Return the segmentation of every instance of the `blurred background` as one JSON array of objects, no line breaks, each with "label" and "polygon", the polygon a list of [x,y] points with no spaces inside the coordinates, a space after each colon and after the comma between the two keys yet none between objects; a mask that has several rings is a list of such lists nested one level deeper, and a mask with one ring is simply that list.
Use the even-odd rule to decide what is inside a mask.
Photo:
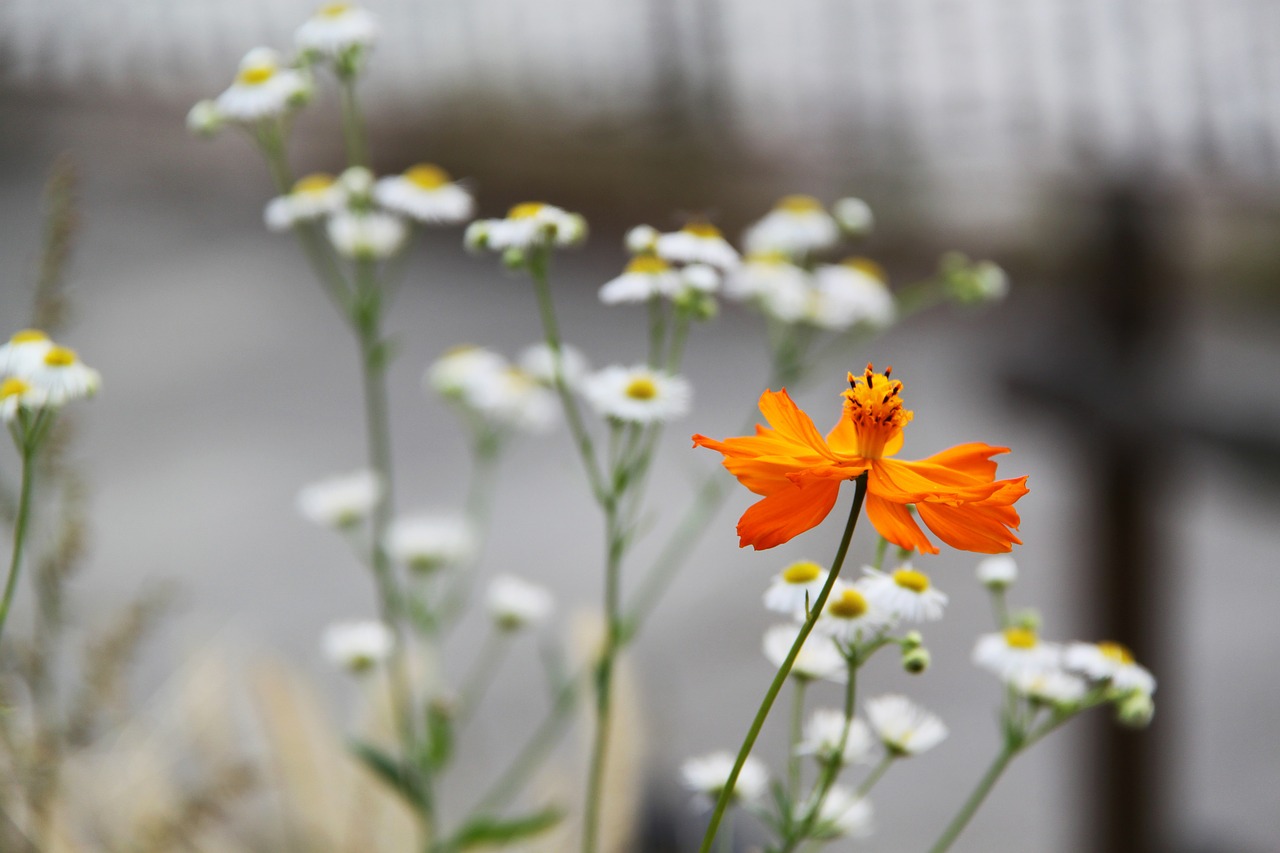
[{"label": "blurred background", "polygon": [[[863,197],[877,213],[877,229],[864,248],[900,285],[928,275],[947,248],[999,262],[1014,283],[1008,301],[980,312],[943,309],[910,320],[797,395],[822,426],[847,369],[891,362],[915,414],[904,453],[915,458],[967,439],[1014,447],[1001,472],[1029,474],[1014,602],[1041,608],[1049,637],[1125,640],[1160,678],[1155,725],[1134,736],[1101,719],[1059,734],[1014,766],[956,849],[968,851],[1280,851],[1280,739],[1276,739],[1280,448],[1280,5],[1264,0],[606,0],[378,2],[384,33],[361,87],[380,173],[429,159],[470,180],[484,216],[531,197],[585,213],[593,230],[587,249],[560,258],[555,280],[566,336],[599,364],[642,357],[644,311],[600,306],[594,292],[623,265],[622,233],[642,221],[666,230],[705,214],[733,236],[786,192]],[[73,588],[73,622],[87,624],[162,578],[179,582],[176,610],[146,650],[133,690],[157,704],[188,657],[213,645],[244,658],[279,655],[321,683],[341,727],[356,714],[348,686],[321,662],[316,637],[330,620],[373,613],[372,587],[336,540],[295,517],[292,498],[301,484],[360,465],[363,443],[354,346],[317,291],[295,246],[260,225],[271,184],[255,150],[236,132],[205,143],[184,133],[186,108],[228,86],[240,56],[258,43],[284,49],[313,5],[301,0],[5,0],[0,9],[0,313],[12,331],[24,316],[40,234],[40,189],[57,156],[69,154],[81,177],[71,342],[105,377],[105,392],[84,412],[82,457],[93,487],[92,560]],[[758,602],[767,578],[794,558],[828,559],[839,531],[821,530],[764,555],[736,550],[732,524],[749,496],[733,497],[631,654],[647,797],[647,850],[686,849],[698,828],[674,779],[684,757],[736,745],[769,676],[758,642],[769,621]],[[391,374],[400,506],[448,508],[461,500],[466,446],[448,411],[420,392],[421,369],[450,346],[470,342],[514,353],[540,334],[527,284],[462,251],[460,230],[431,231],[414,257],[390,323],[403,348]],[[973,639],[989,621],[971,554],[946,553],[922,565],[953,599],[947,620],[926,633],[935,667],[919,680],[884,665],[864,693],[906,691],[945,717],[953,736],[932,755],[894,770],[875,795],[880,833],[858,850],[924,849],[996,749],[997,684],[967,663]],[[510,570],[546,580],[571,613],[599,600],[599,530],[567,442],[556,436],[523,440],[506,463],[484,572]],[[662,523],[677,517],[681,491],[716,459],[688,451],[684,434],[735,432],[766,374],[759,319],[729,307],[689,343],[695,413],[671,429],[653,487]],[[483,746],[531,726],[517,699],[537,684],[531,666],[509,665],[472,737],[481,757],[461,775],[486,779],[499,762]],[[290,141],[296,170],[338,170],[342,160],[334,92],[324,88]],[[459,670],[482,631],[464,625]],[[761,746],[778,766],[781,736]]]}]

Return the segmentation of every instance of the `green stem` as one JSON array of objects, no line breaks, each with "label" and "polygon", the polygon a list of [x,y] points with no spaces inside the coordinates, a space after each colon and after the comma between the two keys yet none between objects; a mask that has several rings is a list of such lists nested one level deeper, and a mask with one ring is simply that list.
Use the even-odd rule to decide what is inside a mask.
[{"label": "green stem", "polygon": [[879,781],[896,759],[895,754],[889,753],[884,757],[856,789],[856,798],[864,798]]},{"label": "green stem", "polygon": [[458,709],[462,719],[469,719],[483,698],[484,694],[492,683],[508,647],[508,633],[500,629],[490,631],[459,692]]},{"label": "green stem", "polygon": [[823,609],[842,568],[865,497],[867,486],[867,474],[863,473],[855,479],[855,495],[842,538],[826,582],[813,605],[810,614],[801,627],[791,649],[781,665],[760,706],[737,756],[734,766],[717,802],[699,849],[700,853],[709,853],[742,768],[750,753],[777,696],[790,672],[801,649]]},{"label": "green stem", "polygon": [[[810,835],[821,811],[821,807],[844,765],[844,753],[851,729],[856,707],[856,676],[861,660],[855,655],[847,659],[847,677],[844,701],[844,711],[845,721],[840,739],[834,756],[824,764],[821,775],[815,784],[810,798],[811,802],[799,827],[789,831],[789,838],[781,853],[791,853]],[[792,802],[796,801],[794,796]]]},{"label": "green stem", "polygon": [[1002,630],[1009,628],[1011,624],[1005,591],[999,588],[991,588],[990,593],[994,615],[998,626]]},{"label": "green stem", "polygon": [[683,312],[678,312],[672,333],[670,347],[666,363],[666,371],[670,374],[674,374],[679,370],[683,357],[684,349],[691,323],[688,316]]},{"label": "green stem", "polygon": [[661,363],[662,352],[664,347],[666,328],[666,319],[662,297],[655,295],[649,299],[648,305],[649,327],[649,366],[656,369]]},{"label": "green stem", "polygon": [[968,798],[934,845],[930,849],[930,853],[941,853],[948,850],[967,825],[1013,757],[1018,753],[1019,748],[1007,742]]},{"label": "green stem", "polygon": [[15,523],[10,567],[0,608],[0,634],[2,634],[16,590],[30,519],[31,498],[35,471],[35,444],[29,440],[24,443],[22,450],[22,470],[19,503]]},{"label": "green stem", "polygon": [[881,536],[878,541],[876,547],[872,566],[878,571],[883,570],[883,564],[888,548],[889,543],[887,539]]},{"label": "green stem", "polygon": [[801,738],[803,720],[804,704],[806,681],[796,679],[794,689],[788,755],[788,799],[793,802],[798,798],[801,784],[801,757],[797,753]]},{"label": "green stem", "polygon": [[344,73],[339,75],[339,89],[344,139],[347,150],[349,166],[368,167],[369,161],[355,87],[357,76],[353,73]]}]

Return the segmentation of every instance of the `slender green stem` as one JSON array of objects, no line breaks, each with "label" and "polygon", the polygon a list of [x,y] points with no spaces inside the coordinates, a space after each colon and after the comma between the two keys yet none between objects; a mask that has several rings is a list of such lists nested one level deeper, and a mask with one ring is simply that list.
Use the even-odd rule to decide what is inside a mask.
[{"label": "slender green stem", "polygon": [[663,352],[666,332],[666,316],[662,296],[654,295],[648,300],[649,332],[649,366],[655,369],[660,366]]},{"label": "slender green stem", "polygon": [[0,607],[0,633],[2,635],[16,590],[21,567],[30,518],[31,500],[35,471],[35,454],[37,447],[28,437],[22,448],[22,469],[19,502],[15,523],[10,567]]},{"label": "slender green stem", "polygon": [[991,588],[990,595],[992,603],[993,611],[998,627],[1002,630],[1009,628],[1011,624],[1010,617],[1005,590],[1001,588]]},{"label": "slender green stem", "polygon": [[667,372],[673,374],[678,371],[682,361],[684,349],[691,323],[687,314],[683,312],[678,312],[675,321],[671,337],[670,347],[665,366]]},{"label": "slender green stem", "polygon": [[888,753],[881,760],[872,771],[859,785],[856,790],[856,798],[862,798],[867,796],[873,787],[874,787],[895,761],[897,757],[892,753]]},{"label": "slender green stem", "polygon": [[883,570],[883,564],[888,548],[889,543],[887,539],[881,536],[877,542],[872,565],[878,571]]},{"label": "slender green stem", "polygon": [[459,713],[463,720],[469,719],[482,700],[485,693],[493,681],[509,646],[509,632],[494,628],[489,634],[483,644],[459,692]]},{"label": "slender green stem", "polygon": [[930,853],[941,853],[948,850],[967,825],[1013,757],[1018,753],[1019,747],[1010,743],[1006,743],[959,811],[948,825],[940,837],[930,849]]},{"label": "slender green stem", "polygon": [[867,476],[865,472],[855,479],[855,495],[841,541],[827,579],[812,607],[810,614],[800,628],[794,643],[779,669],[762,702],[740,749],[733,768],[717,802],[700,847],[700,853],[709,853],[742,768],[750,753],[777,696],[790,672],[799,653],[824,607],[843,565],[864,500],[867,487]]},{"label": "slender green stem", "polygon": [[356,90],[356,73],[340,73],[339,78],[339,89],[344,139],[347,150],[349,166],[369,167],[369,162],[362,121],[360,115]]}]

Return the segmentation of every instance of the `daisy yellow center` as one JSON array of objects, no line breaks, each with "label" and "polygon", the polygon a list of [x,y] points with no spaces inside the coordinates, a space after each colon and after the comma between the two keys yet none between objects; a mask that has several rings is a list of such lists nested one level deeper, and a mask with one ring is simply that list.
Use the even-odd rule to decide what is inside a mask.
[{"label": "daisy yellow center", "polygon": [[313,173],[300,178],[293,186],[293,193],[308,194],[322,192],[332,187],[335,179],[331,175],[324,173]]},{"label": "daisy yellow center", "polygon": [[664,273],[670,270],[670,265],[665,261],[655,256],[643,255],[634,258],[628,263],[625,269],[625,273],[654,274]]},{"label": "daisy yellow center", "polygon": [[350,11],[352,7],[349,3],[328,3],[321,6],[318,12],[318,16],[331,18],[338,17]]},{"label": "daisy yellow center", "polygon": [[645,376],[641,376],[631,380],[627,386],[624,393],[628,398],[636,400],[651,400],[655,398],[659,392],[656,384],[652,378]]},{"label": "daisy yellow center", "polygon": [[44,355],[44,362],[47,366],[54,367],[68,367],[76,362],[76,353],[72,350],[67,348],[54,346]]},{"label": "daisy yellow center", "polygon": [[1007,645],[1011,648],[1015,649],[1028,650],[1036,647],[1038,640],[1037,636],[1035,632],[1026,628],[1015,627],[1004,630],[1004,637]]},{"label": "daisy yellow center", "polygon": [[416,186],[425,190],[434,190],[446,185],[450,180],[449,174],[443,169],[432,164],[419,164],[409,168],[403,176]]},{"label": "daisy yellow center", "polygon": [[864,615],[868,609],[868,604],[862,593],[855,589],[846,588],[828,606],[828,612],[837,618],[850,619],[855,619]]},{"label": "daisy yellow center", "polygon": [[888,281],[887,273],[881,265],[868,258],[855,256],[847,258],[841,261],[841,265],[854,270],[868,275],[882,282]]},{"label": "daisy yellow center", "polygon": [[1097,644],[1098,649],[1107,660],[1124,665],[1131,665],[1136,661],[1128,648],[1118,643],[1106,641]]},{"label": "daisy yellow center", "polygon": [[904,408],[900,395],[903,387],[901,382],[890,379],[891,368],[886,368],[883,374],[875,372],[869,363],[862,376],[848,375],[850,389],[842,393],[845,399],[843,416],[853,421],[858,440],[858,454],[867,459],[878,459],[885,455],[886,445],[899,437],[903,427],[913,419],[913,413]]},{"label": "daisy yellow center", "polygon": [[705,222],[694,222],[685,225],[681,230],[685,233],[696,237],[709,239],[722,237],[721,233],[715,226]]},{"label": "daisy yellow center", "polygon": [[785,569],[782,573],[782,578],[786,583],[799,585],[811,583],[819,578],[822,570],[819,565],[811,561],[802,561],[793,564]]},{"label": "daisy yellow center", "polygon": [[525,219],[532,218],[538,215],[547,205],[537,202],[525,202],[512,207],[508,213],[508,219]]},{"label": "daisy yellow center", "polygon": [[12,336],[9,343],[18,344],[41,342],[49,340],[48,336],[43,331],[32,329],[27,329],[18,332]]},{"label": "daisy yellow center", "polygon": [[0,399],[5,399],[14,396],[21,395],[29,390],[29,385],[22,380],[15,377],[9,377],[0,384]]},{"label": "daisy yellow center", "polygon": [[895,570],[892,574],[892,579],[898,586],[916,593],[923,593],[929,589],[930,583],[928,576],[921,572],[911,569],[902,568]]},{"label": "daisy yellow center", "polygon": [[237,82],[242,85],[251,86],[256,86],[264,84],[272,78],[276,73],[276,69],[274,65],[263,64],[250,66],[242,69],[237,76]]},{"label": "daisy yellow center", "polygon": [[779,251],[773,250],[771,251],[753,252],[748,255],[746,259],[748,263],[775,265],[782,265],[790,263],[790,260],[786,254]]},{"label": "daisy yellow center", "polygon": [[776,205],[776,209],[793,213],[802,213],[819,212],[824,210],[822,203],[813,196],[796,194],[783,197]]}]

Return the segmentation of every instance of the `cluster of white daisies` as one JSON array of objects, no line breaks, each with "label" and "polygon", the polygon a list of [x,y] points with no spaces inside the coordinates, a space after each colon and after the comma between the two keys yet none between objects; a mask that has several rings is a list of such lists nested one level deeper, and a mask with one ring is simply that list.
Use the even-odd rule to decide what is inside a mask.
[{"label": "cluster of white daisies", "polygon": [[[1157,685],[1153,675],[1137,662],[1125,646],[1113,642],[1060,644],[1041,640],[1035,618],[1025,617],[1015,620],[1004,630],[981,636],[972,656],[975,664],[995,674],[1016,694],[1033,703],[1067,713],[1100,702],[1113,702],[1121,723],[1138,727],[1148,725],[1154,713],[1153,694]],[[1016,565],[1010,557],[992,557],[979,565],[979,578],[994,594],[1001,595],[1016,579]]]},{"label": "cluster of white daisies", "polygon": [[[886,573],[866,566],[861,577],[852,582],[836,579],[826,604],[792,666],[792,677],[805,681],[824,680],[844,683],[853,668],[900,626],[940,619],[948,597],[932,586],[928,576],[906,564]],[[847,717],[842,709],[824,708],[812,712],[795,753],[813,758],[822,769],[916,756],[945,740],[948,730],[941,720],[902,695],[890,694],[865,701],[866,720]],[[766,631],[763,644],[765,656],[774,667],[780,666],[790,651],[799,630],[828,577],[828,571],[813,561],[798,561],[775,576],[763,596],[766,608],[793,618]],[[865,835],[871,831],[871,803],[840,784],[832,784],[816,803],[800,799],[789,822],[805,821],[816,806],[808,837],[821,840]],[[687,761],[681,770],[685,784],[699,795],[710,799],[721,794],[735,760],[730,753],[716,753]],[[768,790],[768,772],[759,760],[749,757],[735,784],[734,799],[757,811]],[[900,640],[904,667],[915,673],[927,667],[928,655],[914,630]]]},{"label": "cluster of white daisies", "polygon": [[[392,563],[421,577],[434,577],[445,571],[465,572],[478,556],[480,544],[472,526],[464,517],[448,514],[419,513],[396,518],[389,524],[381,547]],[[375,472],[366,469],[307,485],[297,496],[297,510],[307,520],[352,536],[360,533],[385,495],[385,485]],[[546,589],[506,573],[492,579],[485,593],[486,610],[495,627],[506,632],[541,626],[554,611],[554,599]],[[384,623],[377,620],[361,620],[332,624],[324,633],[321,647],[334,663],[360,673],[385,660],[394,651],[395,633]]]},{"label": "cluster of white daisies", "polygon": [[99,389],[101,382],[98,372],[83,364],[74,350],[55,344],[43,331],[27,329],[14,334],[7,343],[0,345],[0,419],[25,431],[27,417],[54,411],[75,400],[90,397]]}]

